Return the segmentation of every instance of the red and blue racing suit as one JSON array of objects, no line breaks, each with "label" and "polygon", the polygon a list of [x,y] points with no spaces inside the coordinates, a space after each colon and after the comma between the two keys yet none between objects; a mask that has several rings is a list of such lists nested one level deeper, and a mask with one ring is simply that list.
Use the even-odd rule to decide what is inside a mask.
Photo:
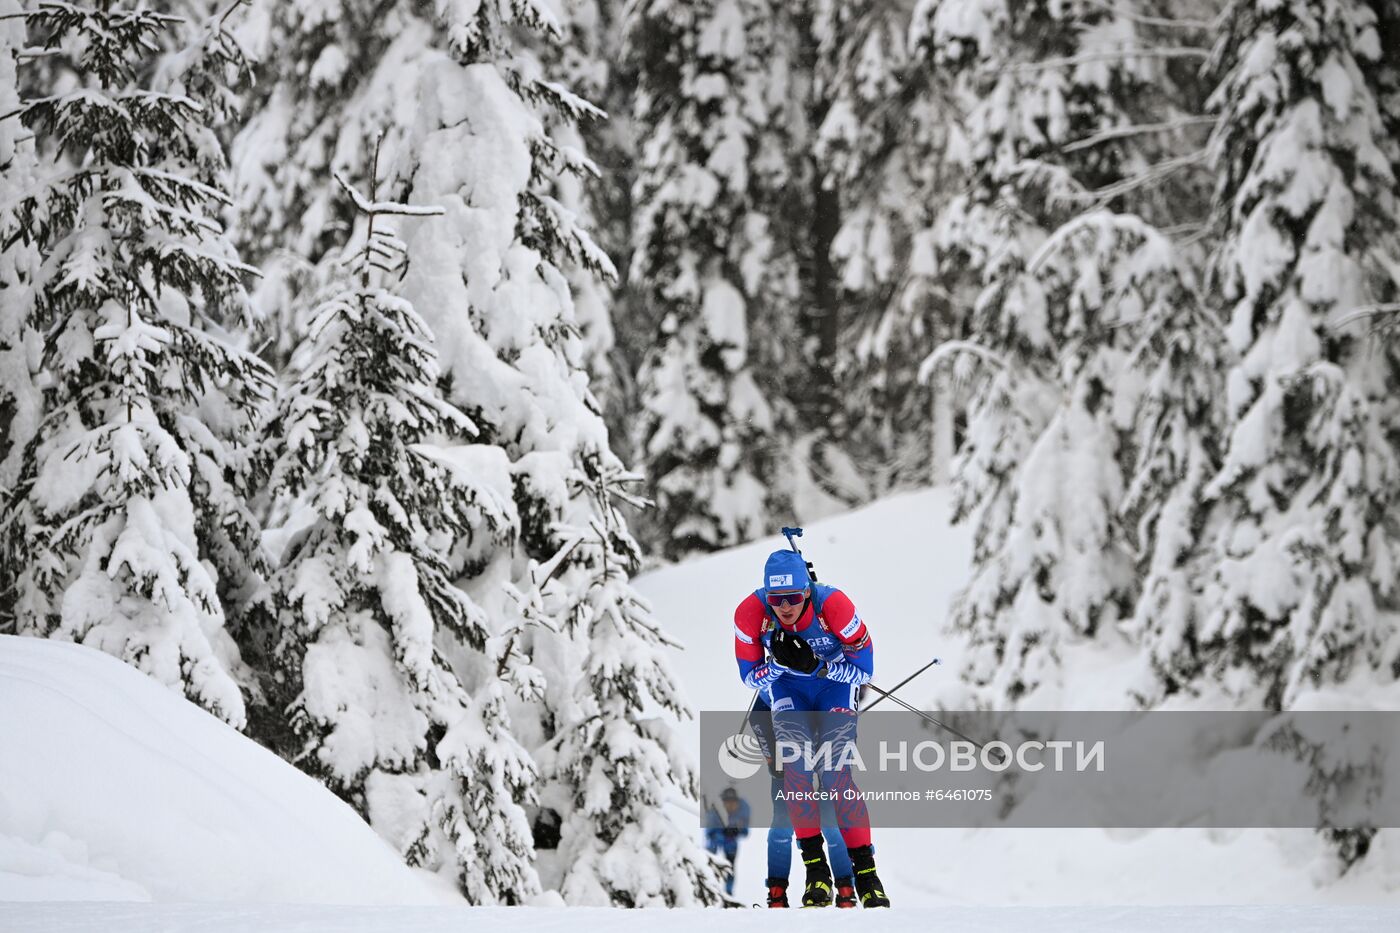
[{"label": "red and blue racing suit", "polygon": [[[773,726],[778,743],[820,744],[854,742],[859,686],[873,677],[873,648],[869,634],[850,599],[838,589],[813,583],[809,603],[793,627],[786,629],[805,639],[822,665],[811,675],[776,666],[765,655],[773,634],[780,623],[766,605],[766,590],[760,589],[746,597],[735,612],[735,654],[741,678],[748,687],[758,690],[773,712]],[[847,768],[840,768],[823,773],[822,791],[836,794],[837,822],[848,849],[870,843],[869,815]],[[793,826],[799,839],[820,834],[819,807],[812,797],[813,777],[807,762],[801,759],[783,763],[783,787]],[[810,716],[794,715],[805,711],[818,715]]]}]

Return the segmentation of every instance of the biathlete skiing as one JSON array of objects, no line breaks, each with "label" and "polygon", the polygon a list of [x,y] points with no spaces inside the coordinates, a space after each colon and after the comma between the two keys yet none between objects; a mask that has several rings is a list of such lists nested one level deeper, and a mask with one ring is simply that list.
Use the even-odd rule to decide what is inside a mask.
[{"label": "biathlete skiing", "polygon": [[[873,648],[868,630],[851,601],[840,589],[815,583],[806,560],[794,549],[775,551],[766,559],[763,585],[740,602],[735,614],[735,653],[741,679],[772,712],[772,727],[778,745],[818,748],[829,742],[832,749],[855,740],[859,688],[873,678]],[[825,907],[833,902],[833,877],[824,848],[820,814],[809,760],[799,755],[795,761],[780,756],[783,797],[801,849],[806,875],[802,907]],[[864,908],[887,907],[891,904],[876,871],[868,812],[847,767],[822,771],[822,792],[835,803],[840,834],[849,853],[857,897]]]}]

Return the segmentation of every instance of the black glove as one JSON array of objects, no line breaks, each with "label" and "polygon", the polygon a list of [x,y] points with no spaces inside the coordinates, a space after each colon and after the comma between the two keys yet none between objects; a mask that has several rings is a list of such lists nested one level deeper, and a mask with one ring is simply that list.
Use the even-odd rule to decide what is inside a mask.
[{"label": "black glove", "polygon": [[774,634],[769,645],[774,659],[779,665],[804,674],[810,674],[817,670],[820,663],[808,643],[798,635],[779,628]]},{"label": "black glove", "polygon": [[724,836],[729,839],[738,839],[741,831],[739,827],[724,827],[723,832]]}]

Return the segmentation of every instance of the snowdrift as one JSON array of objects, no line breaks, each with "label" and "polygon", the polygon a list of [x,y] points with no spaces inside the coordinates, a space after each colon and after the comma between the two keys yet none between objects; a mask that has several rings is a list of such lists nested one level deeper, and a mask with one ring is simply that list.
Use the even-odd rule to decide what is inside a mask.
[{"label": "snowdrift", "polygon": [[0,635],[0,900],[137,900],[371,904],[442,903],[438,890],[402,863],[356,813],[318,783],[172,691],[108,655],[75,644]]}]

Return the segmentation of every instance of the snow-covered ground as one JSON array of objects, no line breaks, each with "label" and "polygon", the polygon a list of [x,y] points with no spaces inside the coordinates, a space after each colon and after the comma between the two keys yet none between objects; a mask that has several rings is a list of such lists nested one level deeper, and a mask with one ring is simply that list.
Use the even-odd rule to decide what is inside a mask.
[{"label": "snow-covered ground", "polygon": [[465,930],[527,930],[542,933],[713,933],[718,919],[726,933],[746,933],[790,929],[813,933],[857,929],[907,933],[1096,933],[1315,933],[1393,931],[1400,925],[1400,910],[1380,908],[1255,907],[1138,909],[1107,907],[1088,908],[957,907],[864,913],[860,911],[774,911],[736,910],[718,914],[714,910],[632,911],[589,908],[435,908],[159,905],[0,905],[0,929],[8,933],[140,933],[190,931],[201,933],[264,933],[275,930],[303,933],[461,933]]},{"label": "snow-covered ground", "polygon": [[[876,830],[881,869],[897,907],[889,913],[712,911],[637,912],[546,908],[496,909],[444,906],[453,897],[408,868],[342,803],[316,783],[171,691],[104,654],[68,644],[0,636],[0,903],[0,932],[167,931],[456,931],[468,926],[685,933],[710,929],[720,916],[728,930],[878,926],[883,930],[1072,931],[1173,930],[1380,930],[1400,927],[1400,873],[1400,845],[1383,832],[1365,863],[1338,881],[1314,833],[1269,831]],[[967,532],[948,527],[946,493],[928,489],[813,524],[802,541],[821,577],[851,593],[877,638],[877,683],[892,684],[936,654],[946,661],[902,692],[920,705],[955,684],[959,646],[940,632],[948,600],[966,575]],[[671,659],[697,710],[741,709],[749,699],[735,675],[730,631],[733,606],[756,582],[764,555],[782,539],[771,539],[643,576],[637,583],[669,630],[689,646]],[[745,842],[739,861],[739,895],[757,901],[765,868],[761,831]],[[685,731],[699,745],[693,723]]]},{"label": "snow-covered ground", "polygon": [[[1047,905],[1400,904],[1400,839],[1393,830],[1379,833],[1366,860],[1340,880],[1317,834],[1304,830],[1188,830],[1126,831],[1042,829],[952,830],[876,828],[875,840],[882,877],[896,905]],[[900,693],[922,709],[937,695],[955,693],[960,645],[941,632],[949,600],[967,578],[971,534],[966,527],[950,527],[947,490],[931,489],[887,498],[858,511],[826,519],[807,528],[801,543],[822,581],[847,591],[870,626],[876,649],[876,685],[892,686],[934,655],[945,660]],[[744,710],[751,696],[738,680],[733,656],[732,616],[739,599],[759,585],[764,556],[787,543],[776,537],[644,575],[636,582],[670,632],[687,646],[671,658],[696,710]],[[1103,708],[1123,667],[1117,657],[1095,656],[1091,668],[1069,672],[1065,709]],[[737,894],[747,901],[759,900],[767,868],[761,829],[740,845]],[[698,727],[686,727],[698,754]]]},{"label": "snow-covered ground", "polygon": [[[143,673],[96,649],[55,641],[0,635],[0,902],[41,900],[287,902],[358,904],[444,903],[436,887],[402,864],[394,852],[347,806],[318,783]],[[0,915],[0,930],[15,929]]]}]

